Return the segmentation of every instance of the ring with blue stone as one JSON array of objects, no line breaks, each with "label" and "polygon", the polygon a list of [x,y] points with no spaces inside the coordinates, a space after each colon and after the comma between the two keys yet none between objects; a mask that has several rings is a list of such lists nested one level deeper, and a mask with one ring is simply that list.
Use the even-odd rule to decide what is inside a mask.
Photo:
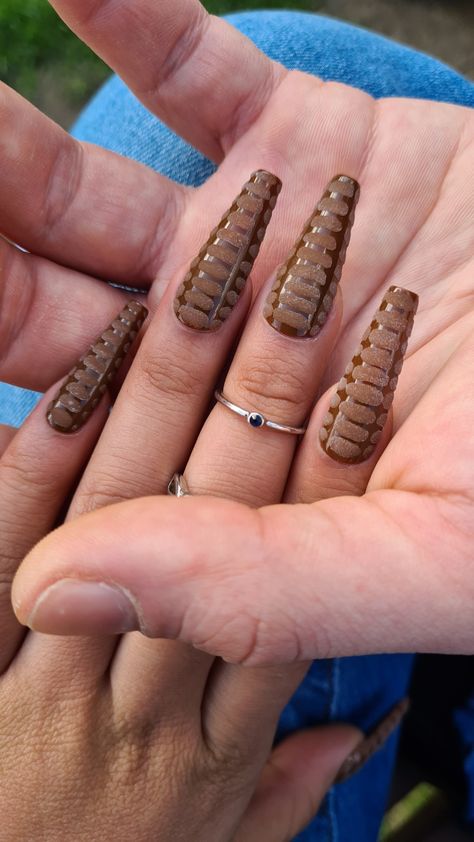
[{"label": "ring with blue stone", "polygon": [[278,422],[267,419],[262,413],[254,410],[247,410],[235,404],[226,398],[222,392],[215,390],[215,399],[225,407],[235,413],[245,418],[247,422],[253,429],[257,429],[265,427],[281,432],[296,435],[303,435],[306,429],[306,425],[299,427],[295,427],[278,423]]}]

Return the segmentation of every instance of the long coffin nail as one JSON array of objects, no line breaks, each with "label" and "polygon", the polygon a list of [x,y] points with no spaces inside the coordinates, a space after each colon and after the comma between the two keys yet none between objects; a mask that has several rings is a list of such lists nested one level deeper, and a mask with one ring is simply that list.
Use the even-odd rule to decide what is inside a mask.
[{"label": "long coffin nail", "polygon": [[178,319],[188,326],[198,330],[215,330],[227,319],[238,300],[257,256],[281,188],[281,181],[269,172],[262,170],[253,173],[232,206],[216,227],[192,264],[177,293],[174,306]]},{"label": "long coffin nail", "polygon": [[55,398],[48,406],[46,418],[51,427],[62,433],[74,433],[83,426],[113,380],[148,313],[147,308],[135,301],[131,301],[124,308],[72,370],[64,382]]},{"label": "long coffin nail", "polygon": [[361,462],[370,456],[381,436],[393,398],[402,366],[418,303],[418,295],[402,288],[391,286],[384,295],[381,304],[337,387],[337,391],[332,399],[320,433],[320,441],[325,452],[337,461],[355,464]]},{"label": "long coffin nail", "polygon": [[410,706],[410,702],[407,697],[395,705],[388,715],[380,722],[370,735],[367,736],[346,759],[341,767],[335,780],[335,783],[342,783],[359,771],[367,762],[385,743],[398,726],[407,712]]},{"label": "long coffin nail", "polygon": [[272,327],[284,334],[297,337],[311,337],[317,335],[326,321],[334,299],[344,263],[360,191],[358,183],[347,175],[339,175],[332,179],[285,264],[280,267],[264,309],[264,316]]}]

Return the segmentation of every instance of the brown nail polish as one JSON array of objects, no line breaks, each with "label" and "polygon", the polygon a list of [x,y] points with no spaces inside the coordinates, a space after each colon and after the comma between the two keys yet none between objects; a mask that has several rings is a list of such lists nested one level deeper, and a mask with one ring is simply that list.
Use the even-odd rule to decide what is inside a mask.
[{"label": "brown nail polish", "polygon": [[148,311],[144,306],[135,301],[131,301],[124,308],[72,370],[62,385],[55,399],[49,404],[46,417],[51,427],[62,433],[71,433],[80,429],[85,423],[118,371],[127,352],[146,318]]},{"label": "brown nail polish", "polygon": [[370,735],[367,736],[346,759],[341,767],[335,780],[335,783],[342,783],[359,771],[366,763],[383,745],[398,726],[407,712],[410,706],[410,702],[407,697],[395,705],[388,715],[380,722]]},{"label": "brown nail polish", "polygon": [[340,175],[332,179],[305,227],[304,231],[287,260],[279,269],[264,309],[264,316],[272,327],[284,334],[297,337],[311,337],[317,335],[326,321],[333,302],[341,275],[354,218],[355,209],[360,193],[358,182],[348,176]]},{"label": "brown nail polish", "polygon": [[261,170],[252,175],[231,207],[214,230],[194,261],[177,292],[174,307],[178,319],[188,326],[198,330],[215,330],[227,319],[238,300],[257,256],[281,188],[280,179],[268,172]]},{"label": "brown nail polish", "polygon": [[402,288],[391,286],[384,295],[381,304],[337,387],[337,391],[332,399],[320,433],[320,441],[327,454],[338,461],[354,464],[363,461],[371,455],[381,436],[393,398],[402,366],[418,303],[418,295]]}]

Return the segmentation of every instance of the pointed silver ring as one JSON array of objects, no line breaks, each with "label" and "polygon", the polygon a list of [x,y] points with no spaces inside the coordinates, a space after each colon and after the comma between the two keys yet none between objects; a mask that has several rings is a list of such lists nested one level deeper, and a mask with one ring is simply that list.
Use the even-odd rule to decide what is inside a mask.
[{"label": "pointed silver ring", "polygon": [[169,496],[182,497],[188,496],[192,496],[185,479],[180,473],[175,473],[169,482],[167,491]]}]

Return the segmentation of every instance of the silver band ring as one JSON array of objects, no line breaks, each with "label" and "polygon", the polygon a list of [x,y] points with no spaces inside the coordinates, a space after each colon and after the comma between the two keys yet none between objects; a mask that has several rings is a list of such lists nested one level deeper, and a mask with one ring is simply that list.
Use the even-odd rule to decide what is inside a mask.
[{"label": "silver band ring", "polygon": [[168,495],[178,497],[192,496],[187,485],[186,481],[182,475],[176,472],[171,479],[168,485]]},{"label": "silver band ring", "polygon": [[296,435],[303,435],[306,430],[306,425],[299,427],[295,427],[278,423],[267,419],[264,415],[257,411],[247,410],[237,405],[230,401],[219,390],[215,390],[215,399],[229,410],[245,418],[250,426],[256,430],[265,426],[271,429],[281,432]]}]

